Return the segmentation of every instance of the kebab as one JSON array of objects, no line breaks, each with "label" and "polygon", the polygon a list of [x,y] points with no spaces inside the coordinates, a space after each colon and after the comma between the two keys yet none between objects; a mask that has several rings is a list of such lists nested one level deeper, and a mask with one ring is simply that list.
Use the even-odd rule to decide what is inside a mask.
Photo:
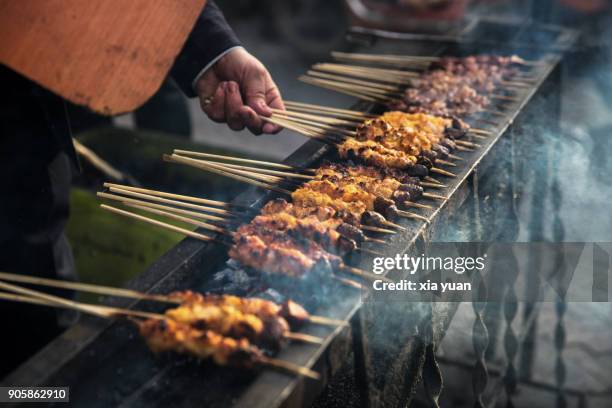
[{"label": "kebab", "polygon": [[319,324],[333,327],[347,325],[344,321],[333,319],[327,317],[309,314],[304,307],[289,298],[281,303],[256,297],[243,297],[225,294],[200,293],[189,290],[177,291],[166,294],[155,294],[140,292],[136,290],[53,279],[25,275],[0,272],[0,280],[48,287],[65,289],[114,297],[119,297],[177,305],[203,304],[210,305],[229,306],[247,314],[253,314],[262,319],[273,318],[282,318],[286,320],[292,329],[298,329],[307,323]]},{"label": "kebab", "polygon": [[[261,225],[244,224],[233,233],[223,228],[186,217],[167,211],[160,210],[143,205],[137,205],[125,203],[126,205],[182,222],[201,227],[216,232],[232,236],[233,240],[229,253],[230,257],[246,266],[273,276],[278,275],[284,275],[293,278],[305,278],[315,273],[322,274],[327,277],[336,278],[331,274],[333,270],[339,270],[369,279],[387,279],[375,276],[366,271],[346,265],[340,257],[327,251],[315,242],[303,239],[299,240],[289,237],[284,231],[271,229]],[[197,239],[209,242],[214,241],[227,246],[227,243],[219,239],[117,208],[102,204],[100,208],[125,216],[178,232]],[[355,286],[360,286],[356,282],[341,278],[337,278],[343,282]],[[102,193],[98,193],[106,198],[111,198],[122,201],[121,197],[107,197]]]},{"label": "kebab", "polygon": [[127,318],[137,325],[140,334],[144,339],[149,348],[155,353],[170,352],[192,356],[201,359],[211,359],[216,365],[246,368],[253,368],[260,365],[276,367],[292,373],[307,376],[314,379],[320,378],[317,373],[305,367],[297,366],[291,363],[266,356],[261,349],[252,344],[245,338],[237,339],[224,336],[211,330],[200,330],[190,325],[173,320],[163,315],[82,303],[0,281],[0,288],[16,294],[0,292],[0,299],[47,306],[68,308],[107,319]]},{"label": "kebab", "polygon": [[197,330],[212,331],[220,335],[236,339],[246,339],[253,344],[278,351],[287,339],[303,341],[320,345],[321,339],[300,333],[292,333],[289,329],[289,324],[280,314],[270,314],[262,313],[258,315],[242,308],[235,307],[232,302],[212,297],[200,297],[197,301],[193,298],[177,307],[168,310],[164,313],[169,319],[192,327]]},{"label": "kebab", "polygon": [[393,200],[394,203],[401,208],[417,206],[423,208],[431,208],[413,202],[423,197],[437,199],[444,199],[444,197],[426,193],[421,185],[418,178],[405,175],[396,170],[386,170],[369,166],[357,165],[348,165],[341,163],[326,163],[319,168],[315,174],[316,179],[326,179],[341,186],[351,183],[355,184],[361,188],[379,198],[374,204],[375,209],[380,212],[385,213],[388,207],[384,200]]},{"label": "kebab", "polygon": [[[256,216],[251,223],[263,228],[271,229],[296,238],[305,238],[313,240],[322,246],[325,250],[342,255],[355,251],[376,254],[359,246],[355,238],[361,243],[365,241],[384,243],[383,241],[365,236],[359,229],[346,225],[342,226],[342,221],[338,219],[329,219],[322,222],[315,215],[307,216],[302,212],[300,217],[280,211],[269,213]],[[226,235],[234,239],[239,231],[233,232],[229,229],[205,222],[197,221],[192,218],[214,219],[212,222],[221,222],[225,225],[229,222],[238,222],[239,218],[229,219],[200,213],[148,202],[118,195],[99,192],[98,197],[119,201],[126,205],[138,208],[145,207],[144,210],[182,221]],[[207,211],[215,208],[195,205],[178,201],[165,199],[149,194],[145,194],[137,191],[147,191],[154,193],[167,195],[167,193],[106,183],[106,187],[112,192],[154,201],[160,201],[177,205],[187,205],[191,208]],[[225,212],[229,217],[234,216],[233,213]],[[186,215],[193,218],[182,217]]]},{"label": "kebab", "polygon": [[[189,165],[218,174],[285,194],[290,195],[295,205],[308,207],[317,206],[331,207],[336,212],[347,222],[354,225],[363,225],[381,228],[391,227],[402,230],[405,228],[388,220],[381,214],[375,211],[372,206],[356,200],[352,195],[360,193],[354,191],[346,194],[344,198],[340,191],[333,192],[334,188],[312,185],[314,188],[302,187],[292,192],[278,186],[277,183],[288,182],[284,178],[273,176],[268,176],[254,172],[239,170],[219,163],[193,159],[188,157],[173,154],[165,156],[166,160]],[[398,216],[422,220],[427,222],[427,219],[417,214],[404,211],[394,211]]]}]

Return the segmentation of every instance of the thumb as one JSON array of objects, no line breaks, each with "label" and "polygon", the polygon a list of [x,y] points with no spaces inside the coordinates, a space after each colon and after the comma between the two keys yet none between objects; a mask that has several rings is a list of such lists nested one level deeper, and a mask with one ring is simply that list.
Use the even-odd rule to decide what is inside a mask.
[{"label": "thumb", "polygon": [[260,74],[253,75],[246,79],[243,85],[243,94],[246,104],[254,110],[258,114],[265,116],[271,116],[272,112],[266,101],[267,82],[266,81],[265,73],[258,73]]},{"label": "thumb", "polygon": [[203,99],[209,98],[214,96],[220,81],[216,74],[215,75],[214,70],[210,69],[201,76],[196,83],[195,90],[199,97]]}]

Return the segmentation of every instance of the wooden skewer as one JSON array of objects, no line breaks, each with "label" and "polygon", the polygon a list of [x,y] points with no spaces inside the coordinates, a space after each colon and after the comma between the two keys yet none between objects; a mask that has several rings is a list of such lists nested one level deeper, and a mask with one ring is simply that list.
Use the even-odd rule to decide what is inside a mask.
[{"label": "wooden skewer", "polygon": [[465,151],[472,152],[476,150],[469,148],[468,148],[461,145],[458,145],[456,146],[457,150],[461,151]]},{"label": "wooden skewer", "polygon": [[441,159],[437,159],[435,160],[436,164],[439,164],[447,166],[455,167],[458,166],[454,163],[444,160]]},{"label": "wooden skewer", "polygon": [[434,208],[430,206],[429,205],[417,203],[409,201],[407,201],[403,203],[403,205],[415,208],[425,209],[427,210],[431,210]]},{"label": "wooden skewer", "polygon": [[295,374],[313,379],[318,381],[322,378],[318,373],[306,367],[299,366],[284,360],[282,360],[265,356],[259,356],[258,362],[264,365],[276,368]]},{"label": "wooden skewer", "polygon": [[363,120],[349,120],[332,117],[328,116],[316,115],[300,112],[289,110],[272,109],[273,113],[277,114],[279,116],[295,117],[313,120],[320,123],[324,123],[334,125],[343,125],[348,126],[355,127],[363,123]]},{"label": "wooden skewer", "polygon": [[312,315],[310,315],[308,321],[314,324],[324,325],[329,326],[335,327],[340,326],[348,327],[349,326],[348,322],[344,321],[345,320],[334,319],[322,316]]},{"label": "wooden skewer", "polygon": [[197,160],[184,157],[173,154],[174,155],[164,155],[164,160],[189,165],[221,175],[254,185],[255,186],[263,188],[284,194],[291,194],[289,191],[268,183],[260,182],[260,181],[245,177],[210,166],[206,164],[200,163]]},{"label": "wooden skewer", "polygon": [[460,161],[464,161],[466,160],[462,158],[462,157],[454,155],[449,153],[447,156],[450,158],[454,160]]},{"label": "wooden skewer", "polygon": [[422,181],[420,183],[422,187],[435,188],[440,189],[447,188],[447,186],[440,183],[433,183]]},{"label": "wooden skewer", "polygon": [[317,77],[325,79],[332,80],[338,82],[342,82],[365,86],[391,92],[400,92],[401,90],[400,86],[396,85],[388,85],[379,83],[375,83],[344,76],[333,74],[316,71],[312,70],[308,70],[307,74],[313,77]]},{"label": "wooden skewer", "polygon": [[[405,218],[409,218],[419,220],[424,222],[428,224],[430,223],[429,219],[421,215],[409,212],[398,210],[398,215]],[[403,230],[407,230],[405,228],[401,227]]]},{"label": "wooden skewer", "polygon": [[367,236],[365,236],[365,242],[370,242],[379,244],[384,245],[389,245],[389,243],[383,240],[374,238]]},{"label": "wooden skewer", "polygon": [[150,218],[114,207],[103,204],[101,204],[100,207],[106,210],[131,218],[151,224],[197,239],[207,242],[216,242],[221,244],[226,245],[226,243],[217,240],[211,237],[186,229],[169,224]]},{"label": "wooden skewer", "polygon": [[284,101],[285,106],[290,106],[294,109],[299,108],[311,109],[316,112],[322,112],[337,113],[356,116],[362,118],[360,117],[372,118],[378,116],[366,112],[350,110],[346,109],[329,107],[328,106],[312,104],[300,102],[292,101]]},{"label": "wooden skewer", "polygon": [[[371,62],[384,60],[402,62],[416,62],[429,63],[439,61],[442,57],[434,56],[414,56],[390,54],[378,54],[348,53],[333,51],[331,56],[338,59],[358,60]],[[532,61],[526,60],[517,56],[513,56],[513,63],[526,66],[533,67],[541,66],[545,64],[543,61]]]},{"label": "wooden skewer", "polygon": [[204,163],[210,163],[215,164],[234,169],[241,170],[247,170],[264,174],[275,175],[292,178],[300,178],[310,180],[315,179],[315,176],[311,175],[290,172],[278,171],[267,169],[247,166],[237,165],[206,160],[200,160]]},{"label": "wooden skewer", "polygon": [[322,338],[303,333],[290,332],[283,334],[283,337],[290,340],[299,341],[306,343],[318,345],[320,345],[324,344],[324,340]]},{"label": "wooden skewer", "polygon": [[422,195],[427,198],[443,201],[449,200],[448,199],[448,197],[443,196],[424,192]]},{"label": "wooden skewer", "polygon": [[141,300],[154,301],[167,303],[180,304],[181,302],[166,295],[150,294],[128,289],[89,284],[85,283],[65,281],[31,276],[25,275],[0,272],[0,280],[45,286],[79,291],[117,297],[131,298]]},{"label": "wooden skewer", "polygon": [[361,224],[357,227],[365,231],[373,232],[377,233],[393,235],[397,234],[397,231],[395,231],[378,227],[370,226]]},{"label": "wooden skewer", "polygon": [[106,182],[103,187],[109,188],[113,187],[136,192],[162,197],[184,201],[207,205],[210,205],[225,208],[238,208],[252,210],[252,208],[245,206],[219,201],[183,195],[164,192],[148,189]]},{"label": "wooden skewer", "polygon": [[[369,93],[374,96],[389,97],[393,96],[398,97],[402,95],[398,86],[395,90],[386,90],[374,85],[360,85],[350,82],[351,78],[336,80],[324,79],[306,75],[298,77],[299,80],[316,85],[321,84],[328,84],[328,85],[341,87],[349,90],[353,90],[365,93]],[[353,82],[358,80],[352,80]]]},{"label": "wooden skewer", "polygon": [[126,196],[137,197],[145,200],[163,203],[182,207],[204,212],[208,212],[223,215],[230,217],[238,217],[238,215],[228,210],[194,204],[187,202],[169,199],[156,195],[142,193],[120,187],[108,186],[108,190],[114,193],[126,195]]},{"label": "wooden skewer", "polygon": [[417,78],[422,74],[415,72],[402,70],[378,68],[363,66],[359,66],[347,64],[327,63],[319,63],[313,65],[313,69],[324,70],[333,70],[346,73],[353,72],[359,72],[374,73],[378,74],[382,77],[387,76],[393,76],[399,78],[408,79]]},{"label": "wooden skewer", "polygon": [[[364,86],[370,89],[386,92],[391,92],[399,94],[403,88],[413,85],[413,79],[408,80],[379,73],[372,73],[365,71],[340,71],[333,69],[323,69],[323,71],[308,71],[311,72],[318,73],[319,77],[324,74],[337,77],[330,85],[338,83],[348,85],[353,85],[353,81],[371,82],[373,85],[360,85],[354,84],[354,86]],[[381,86],[392,86],[396,87],[395,89],[390,91],[380,87]],[[311,75],[303,77],[313,80],[322,78],[316,78]]]},{"label": "wooden skewer", "polygon": [[206,219],[212,221],[228,223],[238,221],[236,220],[213,216],[208,214],[176,208],[129,198],[122,196],[100,192],[98,192],[96,196],[103,198],[121,202],[127,204],[133,204],[143,206],[190,216],[195,218]]},{"label": "wooden skewer", "polygon": [[[310,120],[306,119],[298,118],[297,117],[291,118],[284,117],[280,119],[287,122],[291,122],[299,124],[304,124],[313,127],[347,136],[354,136],[356,132],[345,129],[334,125],[324,124]],[[273,114],[272,118],[277,118],[280,116],[277,114]]]},{"label": "wooden skewer", "polygon": [[334,142],[327,137],[322,136],[319,134],[314,132],[305,126],[301,126],[289,121],[277,118],[260,116],[261,120],[275,124],[279,126],[287,128],[309,137],[320,141],[327,144],[334,144]]},{"label": "wooden skewer", "polygon": [[482,147],[481,145],[474,143],[466,141],[460,140],[455,140],[455,143],[461,146],[469,147],[474,148],[478,148]]},{"label": "wooden skewer", "polygon": [[468,136],[471,138],[475,138],[483,140],[485,140],[489,137],[476,133],[468,133]]},{"label": "wooden skewer", "polygon": [[471,130],[470,128],[470,133],[476,134],[480,134],[485,136],[489,136],[493,134],[493,132],[487,130],[481,129],[476,129],[472,128]]},{"label": "wooden skewer", "polygon": [[392,280],[383,276],[376,275],[370,272],[357,268],[343,264],[341,267],[342,270],[349,273],[371,281],[381,280],[392,284],[393,280]]},{"label": "wooden skewer", "polygon": [[316,169],[311,169],[298,167],[272,162],[248,159],[232,156],[226,156],[222,155],[191,151],[186,150],[174,149],[173,153],[185,156],[189,156],[207,158],[212,158],[244,163],[255,164],[270,167],[289,170],[294,170],[314,172]]},{"label": "wooden skewer", "polygon": [[127,203],[125,205],[145,211],[151,213],[159,215],[178,221],[202,228],[206,229],[212,232],[219,233],[233,238],[233,234],[229,230],[210,224],[203,222],[174,213],[145,206],[137,204]]},{"label": "wooden skewer", "polygon": [[46,302],[66,308],[72,309],[104,318],[131,317],[135,317],[149,319],[164,319],[165,316],[153,313],[94,305],[87,304],[67,299],[53,295],[1,281],[0,282],[0,289],[21,295],[24,295],[38,300],[42,302]]},{"label": "wooden skewer", "polygon": [[364,91],[360,89],[352,89],[349,87],[344,87],[340,85],[314,81],[307,77],[302,76],[297,79],[303,82],[338,92],[342,93],[365,100],[372,102],[377,102],[382,103],[387,101],[390,99],[388,96],[379,94],[374,92]]},{"label": "wooden skewer", "polygon": [[[211,167],[217,169],[226,171],[235,174],[249,177],[266,182],[275,183],[281,183],[287,180],[282,177],[269,175],[236,169],[235,168],[227,167],[224,164],[215,162],[187,158],[190,160],[198,163],[193,163],[203,166]],[[172,155],[179,158],[183,157],[178,155]]]},{"label": "wooden skewer", "polygon": [[[425,175],[424,180],[440,185],[443,185],[443,183],[442,183],[436,179],[430,176],[426,176]],[[446,187],[445,185],[444,187]]]},{"label": "wooden skewer", "polygon": [[450,177],[456,177],[456,175],[452,173],[445,170],[440,169],[435,167],[433,167],[429,170],[432,172]]}]

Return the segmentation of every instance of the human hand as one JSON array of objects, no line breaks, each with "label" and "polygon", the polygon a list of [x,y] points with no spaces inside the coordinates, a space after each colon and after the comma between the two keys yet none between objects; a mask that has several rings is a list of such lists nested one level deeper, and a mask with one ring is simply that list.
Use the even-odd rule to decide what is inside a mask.
[{"label": "human hand", "polygon": [[257,135],[264,133],[277,133],[282,129],[278,126],[263,120],[259,116],[272,116],[272,108],[285,110],[282,99],[278,89],[264,65],[252,55],[242,48],[236,48],[222,57],[197,80],[196,89],[202,109],[215,122],[226,122],[232,130],[242,130],[245,126],[253,133]]}]

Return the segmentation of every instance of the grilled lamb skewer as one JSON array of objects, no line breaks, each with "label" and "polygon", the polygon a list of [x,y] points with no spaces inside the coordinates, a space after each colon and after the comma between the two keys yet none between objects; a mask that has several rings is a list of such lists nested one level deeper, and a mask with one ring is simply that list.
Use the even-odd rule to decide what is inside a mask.
[{"label": "grilled lamb skewer", "polygon": [[221,335],[237,339],[246,338],[253,344],[275,350],[279,350],[289,336],[289,325],[283,317],[276,315],[263,318],[255,314],[243,311],[226,302],[207,302],[202,300],[197,302],[185,302],[178,307],[167,310],[164,314],[171,319],[191,326],[199,330],[211,330]]},{"label": "grilled lamb skewer", "polygon": [[169,319],[151,319],[136,322],[140,333],[153,353],[172,352],[195,357],[201,359],[210,359],[219,366],[229,366],[250,369],[260,365],[277,367],[293,373],[307,376],[314,379],[319,379],[319,374],[304,367],[297,366],[291,363],[267,357],[261,350],[249,342],[246,338],[236,339],[223,336],[211,330],[199,330],[189,325]]},{"label": "grilled lamb skewer", "polygon": [[190,291],[172,292],[169,297],[178,299],[184,304],[210,304],[224,306],[230,306],[243,313],[255,315],[263,320],[271,318],[282,318],[289,323],[291,328],[296,329],[300,327],[311,320],[311,315],[299,304],[291,300],[287,300],[281,304],[265,299],[253,297],[242,297],[231,295],[203,294]]},{"label": "grilled lamb skewer", "polygon": [[399,172],[387,172],[368,166],[350,166],[343,164],[336,164],[328,163],[319,168],[315,174],[315,177],[320,180],[327,180],[341,187],[353,185],[377,197],[374,203],[375,210],[383,214],[393,210],[392,203],[402,208],[417,206],[424,207],[428,207],[412,203],[425,195],[427,197],[437,198],[440,196],[424,193],[423,188],[419,184],[419,179],[414,177],[404,176],[394,177],[394,173],[401,173]]},{"label": "grilled lamb skewer", "polygon": [[261,215],[268,215],[283,212],[288,213],[298,218],[303,218],[311,216],[315,216],[319,221],[338,224],[336,230],[344,236],[358,243],[366,242],[368,238],[360,228],[361,226],[358,221],[353,218],[350,214],[339,212],[333,208],[328,206],[297,206],[282,199],[278,198],[268,202],[261,210]]}]

